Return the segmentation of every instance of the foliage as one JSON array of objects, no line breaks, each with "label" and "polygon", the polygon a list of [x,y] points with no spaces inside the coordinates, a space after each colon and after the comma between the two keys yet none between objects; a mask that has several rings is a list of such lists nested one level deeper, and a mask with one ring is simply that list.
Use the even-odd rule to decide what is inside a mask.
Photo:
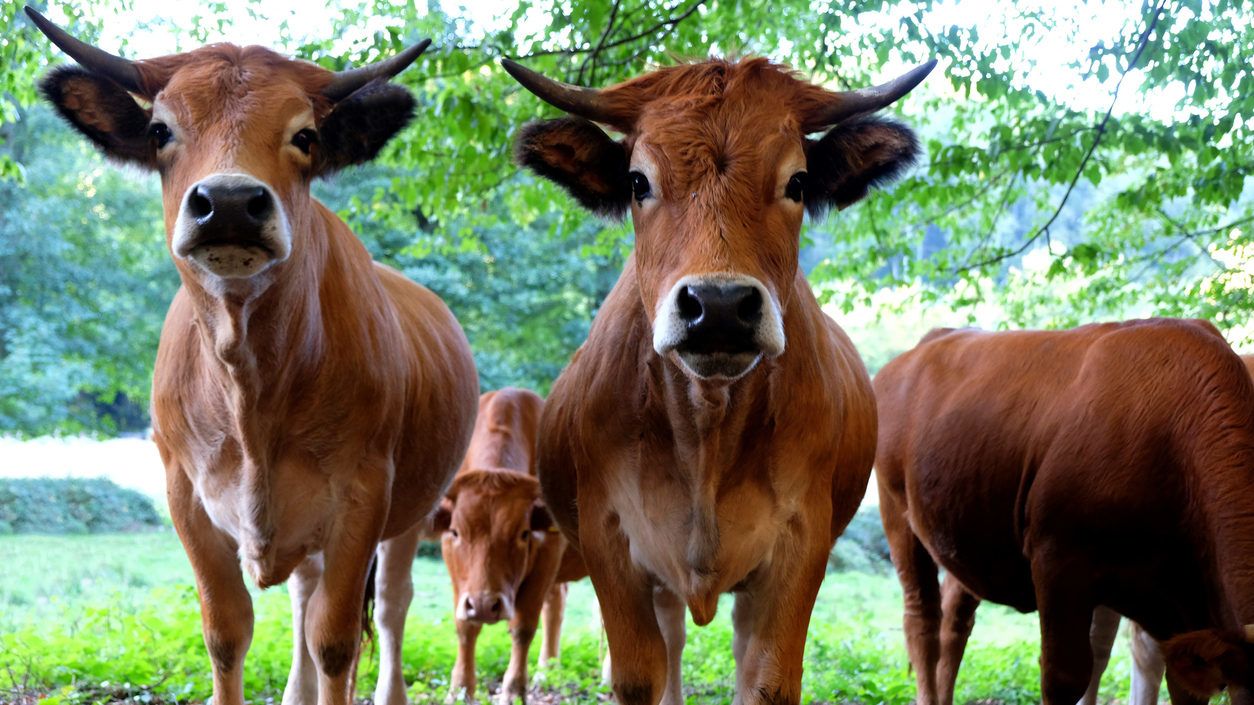
[{"label": "foliage", "polygon": [[863,506],[858,511],[839,539],[829,558],[829,568],[838,571],[855,571],[867,573],[886,574],[892,571],[892,562],[888,544],[877,506]]},{"label": "foliage", "polygon": [[[1157,314],[1211,317],[1241,343],[1253,306],[1248,268],[1254,197],[1246,186],[1254,160],[1254,72],[1242,58],[1254,47],[1254,20],[1236,0],[1156,0],[1139,3],[1021,1],[1012,10],[989,16],[938,0],[752,3],[741,0],[522,0],[495,21],[468,18],[449,5],[329,2],[314,36],[296,29],[298,16],[244,0],[204,5],[190,31],[168,18],[133,18],[125,5],[88,2],[48,9],[88,40],[111,27],[123,54],[138,55],[133,36],[165,37],[164,51],[193,47],[262,20],[281,20],[281,49],[335,68],[372,61],[428,35],[434,47],[398,79],[419,95],[421,115],[371,166],[317,187],[381,257],[428,284],[453,304],[475,346],[485,388],[512,383],[544,390],[572,352],[632,243],[627,226],[594,220],[548,182],[533,179],[510,164],[510,138],[525,121],[555,113],[508,78],[496,60],[508,55],[559,79],[605,86],[677,58],[762,53],[834,88],[864,86],[932,56],[941,64],[927,81],[892,109],[917,128],[926,148],[925,161],[896,187],[806,228],[804,267],[838,319],[873,310],[881,322],[927,314],[927,326],[972,323],[995,327],[1071,325],[1095,319]],[[110,431],[141,422],[158,322],[175,284],[159,239],[158,200],[151,180],[132,182],[87,153],[80,140],[33,105],[35,76],[62,58],[7,1],[0,52],[10,69],[0,81],[0,198],[8,216],[0,226],[0,430],[30,434],[58,430]],[[901,346],[866,338],[876,365]]]},{"label": "foliage", "polygon": [[[84,704],[130,696],[141,702],[202,701],[210,693],[209,664],[203,646],[192,578],[176,537],[167,531],[152,534],[79,537],[0,537],[0,598],[0,700],[6,699],[6,690],[21,684],[50,693],[54,703]],[[914,686],[901,633],[901,594],[894,576],[842,571],[827,575],[810,626],[803,683],[803,702],[905,705],[913,699]],[[1011,705],[1029,705],[1040,701],[1036,618],[994,605],[981,606],[958,681],[957,702],[995,701]],[[455,654],[456,638],[451,612],[451,587],[439,560],[419,559],[414,566],[415,597],[405,635],[404,660],[411,698],[417,703],[441,703]],[[599,682],[599,661],[604,645],[591,587],[583,580],[571,585],[560,662],[543,676],[544,689],[565,694],[562,703],[602,703],[606,690]],[[278,700],[290,660],[290,605],[282,587],[254,594],[258,624],[248,657],[246,689],[253,701]],[[730,618],[732,597],[726,596],[712,625],[700,629],[691,624],[682,666],[689,704],[725,703],[733,671]],[[478,663],[482,681],[495,689],[510,658],[507,629],[489,626],[481,636]],[[1116,647],[1100,700],[1126,699],[1130,657],[1124,641]],[[367,654],[358,693],[366,696],[373,687],[377,657]]]},{"label": "foliage", "polygon": [[162,522],[150,499],[137,491],[120,487],[107,479],[0,479],[0,534],[68,534],[143,531],[162,526]]}]

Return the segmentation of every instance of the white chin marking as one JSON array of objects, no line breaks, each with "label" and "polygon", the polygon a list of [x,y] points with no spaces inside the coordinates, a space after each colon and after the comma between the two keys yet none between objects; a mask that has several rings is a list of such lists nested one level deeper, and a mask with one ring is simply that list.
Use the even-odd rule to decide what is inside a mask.
[{"label": "white chin marking", "polygon": [[221,278],[248,278],[256,275],[268,268],[276,261],[267,250],[258,246],[230,245],[205,245],[192,249],[187,258],[209,273]]},{"label": "white chin marking", "polygon": [[735,380],[752,370],[762,358],[762,354],[754,353],[728,354],[718,353],[701,355],[686,353],[676,353],[684,368],[701,379],[714,379]]}]

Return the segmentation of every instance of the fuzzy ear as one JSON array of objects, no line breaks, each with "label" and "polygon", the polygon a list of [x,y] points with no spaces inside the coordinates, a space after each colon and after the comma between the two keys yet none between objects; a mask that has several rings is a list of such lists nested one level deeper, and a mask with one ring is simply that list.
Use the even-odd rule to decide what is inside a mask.
[{"label": "fuzzy ear", "polygon": [[881,186],[893,180],[916,161],[919,151],[917,139],[909,128],[892,120],[867,116],[850,120],[833,127],[818,141],[808,141],[807,148],[808,187],[806,191],[806,206],[812,216],[817,217],[833,206],[841,210],[863,198],[871,187]]},{"label": "fuzzy ear", "polygon": [[448,531],[451,525],[451,516],[453,504],[449,499],[443,499],[438,507],[432,517],[432,531],[436,533],[442,533]]},{"label": "fuzzy ear", "polygon": [[530,527],[532,531],[547,531],[554,527],[552,518],[546,507],[542,501],[538,500],[532,504],[530,519]]},{"label": "fuzzy ear", "polygon": [[149,168],[155,168],[155,149],[147,133],[152,116],[126,90],[111,80],[77,66],[69,65],[56,68],[41,80],[40,89],[43,95],[72,126],[88,138],[108,157]]},{"label": "fuzzy ear", "polygon": [[323,121],[319,131],[318,174],[328,174],[348,166],[364,163],[372,160],[389,140],[409,123],[415,112],[415,99],[409,91],[402,86],[378,78],[337,103]]},{"label": "fuzzy ear", "polygon": [[1208,698],[1229,685],[1249,687],[1251,646],[1241,638],[1215,630],[1203,630],[1183,634],[1168,640],[1161,646],[1169,676],[1196,696]]},{"label": "fuzzy ear", "polygon": [[529,123],[520,130],[515,143],[515,159],[519,164],[560,185],[585,207],[603,216],[621,218],[630,204],[631,194],[626,150],[590,121],[575,116]]}]

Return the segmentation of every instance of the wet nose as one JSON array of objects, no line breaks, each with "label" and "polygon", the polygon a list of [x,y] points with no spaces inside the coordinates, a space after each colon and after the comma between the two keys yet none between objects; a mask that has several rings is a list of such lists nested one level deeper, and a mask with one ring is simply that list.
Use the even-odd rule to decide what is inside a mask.
[{"label": "wet nose", "polygon": [[677,290],[676,310],[686,329],[685,341],[682,346],[686,351],[696,353],[731,353],[756,351],[755,331],[762,318],[764,301],[761,292],[757,287],[732,283],[709,283],[684,285]]},{"label": "wet nose", "polygon": [[270,192],[260,185],[223,183],[204,183],[194,186],[188,197],[186,208],[188,213],[203,228],[226,232],[243,231],[255,231],[264,226],[274,213],[275,205]]},{"label": "wet nose", "polygon": [[489,624],[500,621],[505,615],[505,606],[503,597],[498,593],[479,593],[472,595],[467,595],[464,599],[464,610],[467,620]]}]

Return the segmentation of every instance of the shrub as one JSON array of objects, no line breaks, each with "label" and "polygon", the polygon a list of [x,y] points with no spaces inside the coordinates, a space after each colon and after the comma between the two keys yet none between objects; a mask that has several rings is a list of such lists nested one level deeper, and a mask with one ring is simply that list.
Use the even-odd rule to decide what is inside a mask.
[{"label": "shrub", "polygon": [[76,534],[143,531],[160,527],[162,522],[151,500],[140,492],[120,487],[107,479],[0,479],[0,533]]},{"label": "shrub", "polygon": [[838,571],[849,570],[876,574],[888,572],[892,568],[891,557],[878,508],[871,506],[860,508],[838,541],[829,559],[830,568]]}]

